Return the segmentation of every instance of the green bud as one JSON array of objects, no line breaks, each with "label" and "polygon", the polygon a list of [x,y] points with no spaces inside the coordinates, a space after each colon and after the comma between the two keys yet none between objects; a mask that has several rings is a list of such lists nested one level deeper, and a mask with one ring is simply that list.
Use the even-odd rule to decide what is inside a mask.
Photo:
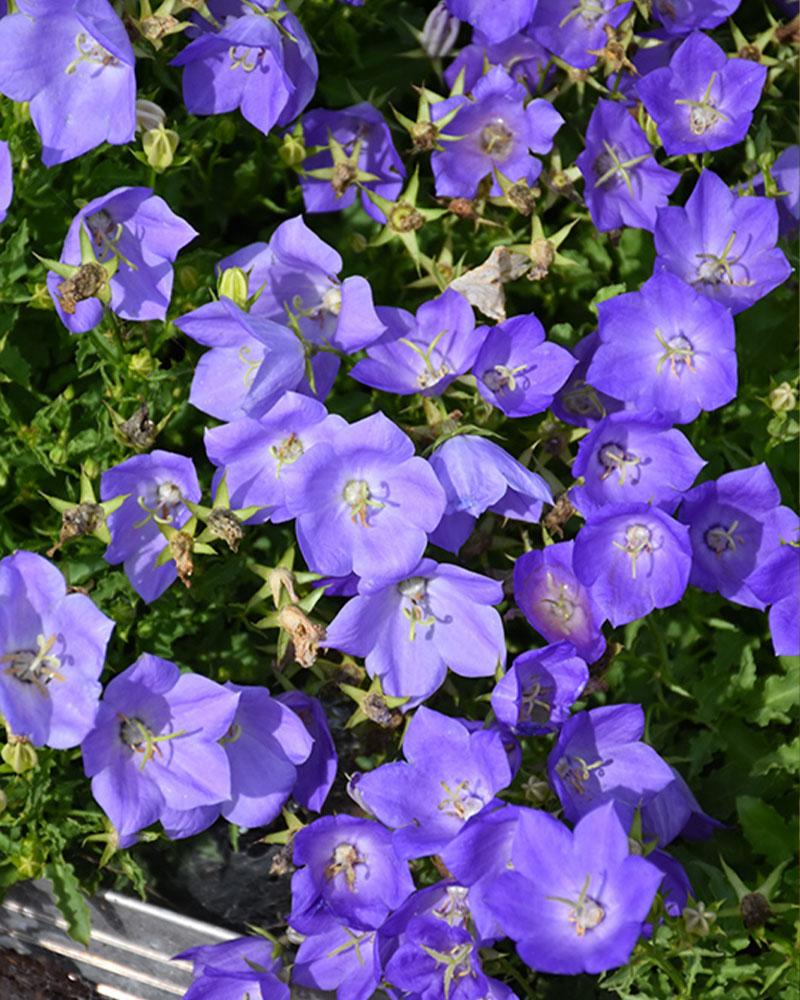
[{"label": "green bud", "polygon": [[246,308],[249,292],[247,275],[241,267],[232,267],[223,271],[218,280],[218,292],[220,296],[227,297],[242,309]]},{"label": "green bud", "polygon": [[1,759],[17,774],[21,774],[33,769],[38,765],[38,759],[35,748],[24,737],[10,736],[8,742],[0,752]]},{"label": "green bud", "polygon": [[149,130],[144,133],[142,139],[143,148],[149,165],[159,173],[164,171],[171,166],[175,152],[180,141],[178,134],[173,130],[164,128],[163,124],[155,128]]},{"label": "green bud", "polygon": [[295,168],[306,159],[306,151],[303,139],[302,130],[296,130],[285,135],[279,148],[279,155],[283,163],[290,168]]},{"label": "green bud", "polygon": [[772,390],[768,396],[768,404],[773,411],[778,412],[788,412],[794,410],[797,405],[797,398],[793,387],[787,382],[783,382]]},{"label": "green bud", "polygon": [[691,934],[701,937],[707,936],[710,932],[712,925],[716,922],[717,916],[715,912],[707,910],[703,902],[698,902],[692,907],[685,907],[682,914],[686,930]]},{"label": "green bud", "polygon": [[128,362],[129,369],[131,373],[137,376],[146,378],[152,374],[157,368],[157,363],[146,349],[143,349],[129,357]]},{"label": "green bud", "polygon": [[235,122],[228,116],[219,116],[219,120],[216,124],[216,137],[223,143],[227,143],[231,142],[236,138],[237,126]]}]

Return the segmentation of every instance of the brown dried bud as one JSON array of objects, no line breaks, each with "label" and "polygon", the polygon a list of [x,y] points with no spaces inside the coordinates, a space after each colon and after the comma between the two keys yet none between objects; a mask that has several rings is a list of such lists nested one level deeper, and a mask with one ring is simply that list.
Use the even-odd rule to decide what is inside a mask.
[{"label": "brown dried bud", "polygon": [[342,196],[357,177],[357,169],[351,163],[341,162],[334,166],[330,183],[337,198]]},{"label": "brown dried bud", "polygon": [[756,45],[749,44],[742,46],[738,52],[738,56],[741,58],[758,63],[761,61],[762,54],[760,49]]},{"label": "brown dried bud", "polygon": [[94,532],[102,522],[104,517],[103,508],[97,503],[82,503],[63,512],[62,517],[62,524],[58,543],[49,550],[47,554],[51,556],[69,540]]},{"label": "brown dried bud", "polygon": [[149,41],[157,41],[175,29],[179,24],[178,19],[170,15],[152,15],[142,19],[140,23],[140,31],[143,37]]},{"label": "brown dried bud", "polygon": [[193,561],[193,548],[194,538],[186,532],[178,531],[169,539],[169,547],[170,553],[176,565],[178,577],[187,588],[191,586],[190,579],[193,573],[194,566]]},{"label": "brown dried bud", "polygon": [[415,124],[410,133],[413,145],[412,152],[430,152],[436,149],[439,132],[439,130],[435,123],[423,121]]},{"label": "brown dried bud", "polygon": [[322,625],[312,622],[298,605],[290,604],[281,609],[278,614],[278,623],[291,637],[296,662],[305,667],[311,667],[316,660],[319,645],[326,635],[325,629]]},{"label": "brown dried bud", "polygon": [[208,518],[207,527],[212,534],[226,542],[230,550],[237,553],[239,544],[244,534],[241,522],[230,510],[223,508],[217,508],[212,511]]},{"label": "brown dried bud", "polygon": [[398,711],[393,712],[390,710],[384,698],[375,691],[366,697],[363,702],[362,709],[367,718],[384,728],[397,728],[402,722],[402,715]]},{"label": "brown dried bud", "polygon": [[280,606],[280,600],[281,588],[285,589],[291,601],[297,603],[299,599],[294,587],[294,578],[291,571],[282,567],[271,569],[268,580],[273,601],[276,608]]},{"label": "brown dried bud", "polygon": [[532,266],[527,275],[528,280],[533,281],[540,281],[546,277],[555,258],[555,249],[552,243],[548,240],[536,240],[531,244],[530,257],[531,255]]},{"label": "brown dried bud", "polygon": [[510,205],[518,212],[524,216],[530,216],[535,206],[535,197],[532,190],[525,181],[520,181],[511,185],[506,193],[506,197]]},{"label": "brown dried bud", "polygon": [[136,448],[145,449],[150,447],[155,441],[157,434],[156,424],[150,419],[148,407],[143,404],[135,411],[133,415],[120,424],[119,430],[125,439]]},{"label": "brown dried bud", "polygon": [[407,233],[420,230],[424,225],[424,218],[418,210],[411,205],[401,202],[395,207],[390,216],[390,225],[393,230],[400,233]]},{"label": "brown dried bud", "polygon": [[447,208],[450,212],[460,218],[470,220],[475,219],[477,215],[472,200],[465,198],[454,198],[449,201]]},{"label": "brown dried bud", "polygon": [[542,523],[550,535],[554,535],[560,538],[563,538],[563,527],[569,520],[576,511],[576,509],[570,501],[566,492],[557,496],[553,507],[543,519]]},{"label": "brown dried bud", "polygon": [[744,925],[749,931],[763,926],[773,914],[768,901],[761,893],[753,892],[743,896],[740,902],[740,911]]},{"label": "brown dried bud", "polygon": [[77,303],[97,295],[103,288],[107,282],[108,278],[106,270],[95,261],[80,265],[73,275],[59,283],[56,290],[63,311],[70,316],[74,314]]},{"label": "brown dried bud", "polygon": [[286,876],[295,870],[292,861],[292,856],[293,848],[291,843],[282,845],[271,859],[268,875],[275,877]]},{"label": "brown dried bud", "polygon": [[787,44],[796,46],[800,46],[800,16],[796,16],[787,24],[776,27],[774,31],[774,37],[779,44]]}]

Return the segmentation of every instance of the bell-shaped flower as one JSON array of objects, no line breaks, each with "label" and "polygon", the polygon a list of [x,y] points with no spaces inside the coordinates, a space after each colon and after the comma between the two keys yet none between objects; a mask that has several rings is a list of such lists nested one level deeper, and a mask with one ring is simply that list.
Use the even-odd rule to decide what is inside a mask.
[{"label": "bell-shaped flower", "polygon": [[288,691],[278,695],[276,700],[287,706],[299,717],[312,739],[311,753],[304,762],[296,765],[297,776],[292,791],[292,797],[309,811],[320,812],[336,777],[338,758],[325,711],[319,700],[300,691]]},{"label": "bell-shaped flower", "polygon": [[[137,321],[165,319],[172,292],[174,263],[179,251],[198,234],[190,225],[172,212],[164,200],[145,187],[121,187],[87,203],[73,219],[64,242],[59,262],[62,268],[49,261],[48,288],[60,319],[72,333],[81,333],[96,327],[102,319],[105,303],[120,318]],[[87,237],[93,254],[90,260],[85,260]],[[63,268],[72,269],[73,273],[65,282]],[[106,283],[110,296],[101,294]],[[106,280],[100,272],[104,267],[108,273]]]},{"label": "bell-shaped flower", "polygon": [[625,403],[602,392],[587,380],[587,373],[600,342],[597,332],[593,331],[578,341],[571,350],[577,363],[565,384],[554,397],[552,409],[555,416],[566,423],[576,426],[589,427],[609,414],[625,408]]},{"label": "bell-shaped flower", "polygon": [[701,174],[685,207],[668,206],[659,210],[654,234],[656,251],[655,274],[660,270],[671,271],[700,292],[727,307],[735,314],[749,307],[787,279],[792,270],[784,254],[776,245],[778,234],[778,214],[774,200],[755,196],[740,197],[733,193],[719,176],[706,169]]},{"label": "bell-shaped flower", "polygon": [[424,553],[428,534],[438,525],[445,508],[445,493],[428,462],[415,456],[412,441],[380,411],[332,433],[328,441],[315,444],[300,463],[285,468],[286,509],[297,518],[296,529],[299,546],[311,571],[342,577],[353,571],[371,587],[397,582],[411,574]]},{"label": "bell-shaped flower", "polygon": [[292,968],[291,979],[293,985],[309,987],[315,990],[337,990],[337,1000],[371,1000],[382,977],[382,972],[375,949],[376,931],[356,930],[332,920],[327,928],[305,936],[297,952]]},{"label": "bell-shaped flower", "polygon": [[585,148],[576,161],[585,181],[584,197],[593,222],[599,231],[604,232],[627,226],[654,230],[658,209],[668,204],[668,199],[680,180],[680,175],[657,164],[646,135],[623,104],[601,98],[594,107],[586,132]]},{"label": "bell-shaped flower", "polygon": [[641,618],[655,608],[671,606],[680,600],[688,585],[692,559],[688,528],[674,520],[658,508],[642,503],[631,503],[603,508],[589,517],[575,539],[573,565],[577,577],[589,590],[600,611],[615,626]]},{"label": "bell-shaped flower", "polygon": [[540,517],[543,503],[552,503],[552,495],[545,481],[522,465],[489,439],[480,436],[464,434],[449,438],[431,454],[430,462],[446,493],[447,507],[441,524],[431,537],[433,543],[455,554],[468,538],[478,517],[487,509],[504,517],[536,523]]},{"label": "bell-shaped flower", "polygon": [[325,645],[365,659],[365,666],[370,677],[380,677],[383,690],[387,695],[412,699],[405,707],[413,707],[438,689],[445,680],[448,667],[459,675],[468,677],[493,676],[497,668],[505,663],[505,641],[500,614],[491,606],[503,600],[501,583],[462,568],[423,559],[407,579],[360,594],[346,603],[327,628]]},{"label": "bell-shaped flower", "polygon": [[564,120],[548,101],[537,98],[526,105],[527,90],[500,67],[494,67],[474,85],[471,99],[462,95],[449,98],[432,106],[432,119],[446,121],[441,133],[441,148],[433,153],[431,163],[435,178],[436,193],[441,197],[473,197],[482,179],[488,175],[492,177],[491,193],[499,197],[504,193],[494,173],[498,171],[512,183],[524,181],[531,185],[541,173],[542,163],[532,154],[549,152],[553,144],[553,137]]},{"label": "bell-shaped flower", "polygon": [[300,181],[306,213],[341,211],[354,203],[358,192],[364,211],[378,223],[386,222],[384,214],[368,197],[368,190],[392,202],[400,193],[406,173],[405,167],[395,148],[390,131],[381,113],[369,103],[363,102],[340,110],[314,109],[302,117],[303,143],[310,154],[303,160]]},{"label": "bell-shaped flower", "polygon": [[589,663],[595,662],[605,650],[605,640],[600,629],[605,618],[593,601],[591,593],[578,579],[573,568],[574,541],[565,541],[524,553],[515,561],[513,578],[515,600],[528,621],[548,642],[555,643],[565,640],[572,644],[580,657]]},{"label": "bell-shaped flower", "polygon": [[303,461],[308,450],[316,444],[327,440],[334,431],[346,427],[345,421],[337,415],[328,414],[323,404],[313,398],[287,391],[259,420],[241,417],[229,423],[205,431],[205,446],[209,460],[223,473],[233,508],[256,506],[262,508],[249,519],[250,523],[272,522],[277,523],[291,519],[286,503],[283,471],[292,464]]},{"label": "bell-shaped flower", "polygon": [[240,695],[200,675],[180,672],[176,664],[145,653],[138,660],[108,683],[93,726],[81,745],[85,774],[91,778],[92,794],[108,816],[119,835],[121,847],[130,845],[138,832],[158,819],[165,809],[188,810],[229,800],[231,793],[231,772],[227,754],[218,741],[230,730]]},{"label": "bell-shaped flower", "polygon": [[407,862],[396,852],[390,831],[374,820],[339,815],[322,817],[297,832],[293,838],[294,862],[298,869],[292,877],[292,909],[288,923],[302,933],[315,933],[329,928],[331,919],[358,930],[375,930],[386,918],[415,888]]},{"label": "bell-shaped flower", "polygon": [[578,713],[566,721],[548,758],[548,770],[551,783],[561,802],[566,820],[574,822],[605,802],[611,801],[635,808],[643,807],[658,793],[674,782],[674,771],[654,749],[641,742],[645,721],[643,707],[633,704],[606,706]]},{"label": "bell-shaped flower", "polygon": [[[228,298],[223,297],[219,301],[208,303],[177,319],[174,324],[193,340],[211,348],[197,363],[188,400],[201,411],[222,420],[233,420],[244,415],[256,419],[268,412],[287,391],[300,390],[306,385],[306,356],[302,343],[289,328],[274,321],[245,311]],[[324,397],[332,384],[333,377],[315,382],[316,390]]]},{"label": "bell-shaped flower", "polygon": [[599,304],[599,328],[600,344],[593,356],[587,372],[587,379],[601,391],[631,403],[638,412],[654,410],[679,423],[690,423],[701,411],[717,409],[735,398],[737,389],[737,364],[734,323],[728,309],[669,272],[660,272],[643,284],[638,291],[617,296]]},{"label": "bell-shaped flower", "polygon": [[749,589],[761,600],[769,606],[769,624],[775,656],[800,656],[800,619],[797,612],[797,597],[800,592],[800,547],[797,543],[797,531],[781,539],[781,544],[765,558],[748,578]]},{"label": "bell-shaped flower", "polygon": [[589,671],[585,661],[575,654],[575,648],[568,642],[561,642],[523,653],[515,658],[509,669],[496,685],[491,697],[491,706],[498,720],[506,724],[517,734],[526,736],[541,735],[557,729],[569,716],[571,707],[580,696],[589,679]]},{"label": "bell-shaped flower", "polygon": [[67,592],[67,584],[60,571],[42,556],[26,551],[18,551],[0,560],[0,713],[10,734],[25,738],[34,745],[65,749],[78,745],[92,727],[101,693],[99,679],[114,622],[101,613],[86,595]]},{"label": "bell-shaped flower", "polygon": [[15,11],[0,18],[0,93],[16,102],[30,102],[31,117],[42,142],[42,160],[48,167],[77,157],[106,141],[120,146],[134,138],[136,90],[133,49],[122,21],[108,0],[17,0]]},{"label": "bell-shaped flower", "polygon": [[123,563],[126,574],[137,593],[148,603],[157,599],[178,577],[174,560],[159,562],[167,544],[159,525],[164,524],[180,530],[192,516],[183,500],[198,503],[201,493],[193,463],[185,456],[156,449],[152,453],[137,455],[103,472],[101,479],[101,499],[106,500],[125,494],[127,498],[120,507],[107,516],[107,525],[112,539],[103,557],[111,564]]},{"label": "bell-shaped flower", "polygon": [[789,508],[780,505],[780,492],[767,466],[763,463],[753,467],[734,471],[695,487],[685,495],[678,514],[679,520],[687,525],[692,549],[691,583],[707,592],[718,592],[730,601],[761,610],[766,606],[749,585],[749,578],[781,545],[782,539],[794,539],[798,517]]},{"label": "bell-shaped flower", "polygon": [[253,243],[219,262],[218,269],[223,276],[229,268],[239,268],[245,273],[251,313],[286,325],[288,315],[293,316],[303,337],[312,343],[329,345],[348,354],[360,350],[380,337],[385,328],[375,312],[369,283],[362,276],[350,276],[341,281],[337,278],[344,264],[337,251],[322,240],[298,216],[279,224],[268,243]]},{"label": "bell-shaped flower", "polygon": [[615,29],[628,15],[633,7],[633,3],[616,0],[539,0],[529,33],[548,50],[570,65],[579,69],[588,69],[593,66],[607,41],[606,28]]},{"label": "bell-shaped flower", "polygon": [[670,426],[670,422],[654,414],[642,416],[623,411],[610,415],[596,424],[580,442],[572,470],[583,482],[569,490],[569,498],[584,516],[611,505],[641,502],[655,505],[669,512],[674,511],[684,491],[691,487],[705,462],[682,433]]},{"label": "bell-shaped flower", "polygon": [[232,13],[230,4],[212,0],[210,5],[215,21],[197,18],[194,23],[196,37],[172,60],[172,65],[183,67],[183,96],[188,111],[195,115],[221,114],[238,108],[248,122],[266,135],[275,125],[284,126],[294,120],[311,100],[317,83],[318,69],[315,52],[297,17],[288,10],[283,0],[248,0]]},{"label": "bell-shaped flower", "polygon": [[481,334],[474,329],[474,315],[468,301],[456,291],[448,289],[435,299],[423,304],[415,316],[403,309],[386,307],[379,309],[379,317],[387,329],[379,341],[367,347],[367,358],[359,361],[350,372],[351,378],[382,391],[403,395],[419,393],[425,396],[440,395],[457,376],[466,373],[472,366],[483,341]]},{"label": "bell-shaped flower", "polygon": [[652,13],[667,34],[682,36],[698,29],[707,30],[717,27],[733,14],[741,4],[741,0],[653,0]]},{"label": "bell-shaped flower", "polygon": [[780,191],[777,201],[779,216],[779,227],[781,236],[790,236],[796,231],[800,222],[800,145],[795,144],[784,149],[776,159],[771,168],[771,174]]},{"label": "bell-shaped flower", "polygon": [[497,730],[480,730],[471,732],[457,720],[420,706],[413,715],[403,739],[403,750],[406,760],[385,764],[359,776],[351,793],[362,806],[395,831],[394,842],[401,857],[414,858],[437,853],[455,837],[469,819],[490,804],[496,804],[495,795],[511,782],[511,770],[502,738]]},{"label": "bell-shaped flower", "polygon": [[488,892],[488,904],[509,936],[516,941],[519,957],[535,971],[563,974],[597,973],[626,964],[643,930],[645,920],[664,874],[648,860],[630,853],[627,833],[611,803],[593,810],[578,822],[573,832],[547,813],[523,809],[512,850],[513,871],[502,872]]},{"label": "bell-shaped flower", "polygon": [[576,360],[566,349],[545,340],[544,328],[535,315],[530,314],[511,318],[493,327],[478,329],[484,339],[472,368],[482,397],[510,417],[523,417],[542,412],[550,406],[557,391],[563,386],[576,364]]},{"label": "bell-shaped flower", "polygon": [[175,960],[192,961],[194,980],[182,1000],[231,1000],[235,997],[249,997],[253,1000],[290,1000],[289,987],[278,978],[281,968],[280,960],[274,957],[274,945],[262,937],[242,937],[216,944],[191,948],[175,956]]},{"label": "bell-shaped flower", "polygon": [[500,7],[489,0],[445,0],[450,13],[460,20],[468,23],[491,43],[500,43],[513,34],[522,31],[530,22],[537,5],[537,0],[509,0]]},{"label": "bell-shaped flower", "polygon": [[653,70],[637,83],[637,93],[656,125],[665,150],[669,155],[696,153],[721,149],[741,142],[747,134],[767,76],[767,67],[749,59],[731,58],[707,35],[697,31],[691,34],[675,52],[668,66]]},{"label": "bell-shaped flower", "polygon": [[536,90],[548,66],[548,54],[540,44],[527,34],[517,33],[499,42],[492,42],[482,33],[474,31],[471,43],[463,47],[444,72],[444,79],[447,85],[452,88],[463,71],[463,91],[469,94],[489,67],[500,66],[516,81],[525,85],[531,93]]},{"label": "bell-shaped flower", "polygon": [[13,196],[13,173],[12,160],[7,142],[0,140],[0,224],[4,221]]}]

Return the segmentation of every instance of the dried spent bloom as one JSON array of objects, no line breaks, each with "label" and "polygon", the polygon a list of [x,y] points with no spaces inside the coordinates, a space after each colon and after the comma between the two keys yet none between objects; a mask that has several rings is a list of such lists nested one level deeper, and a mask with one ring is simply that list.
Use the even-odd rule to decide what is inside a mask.
[{"label": "dried spent bloom", "polygon": [[200,675],[180,672],[176,664],[145,653],[108,683],[93,727],[81,744],[85,774],[91,778],[92,794],[109,817],[119,835],[121,847],[133,843],[138,832],[158,819],[165,809],[188,810],[227,801],[231,794],[231,772],[227,754],[218,741],[230,730],[240,696]]},{"label": "dried spent bloom", "polygon": [[65,749],[78,745],[92,727],[101,691],[98,679],[103,667],[107,645],[115,623],[99,611],[88,597],[77,593],[68,593],[65,579],[55,566],[43,557],[27,551],[18,551],[0,560],[0,713],[10,733],[28,740],[34,745]]},{"label": "dried spent bloom", "polygon": [[[73,333],[81,333],[96,327],[103,317],[103,303],[98,296],[103,280],[101,265],[115,264],[116,268],[110,279],[110,310],[122,318],[137,321],[164,319],[171,299],[173,280],[173,264],[180,250],[198,234],[185,220],[173,213],[165,201],[146,187],[121,187],[89,202],[75,216],[66,235],[60,257],[61,264],[85,267],[75,277],[83,279],[83,284],[70,283],[70,296],[65,294],[65,283],[51,269],[47,278],[48,289],[62,323]],[[86,264],[82,259],[82,232],[85,241],[87,234],[97,261]]]},{"label": "dried spent bloom", "polygon": [[17,0],[15,11],[0,18],[0,93],[16,102],[30,102],[31,117],[42,142],[42,159],[47,167],[73,159],[107,141],[116,145],[127,143],[134,137],[136,88],[133,50],[122,22],[108,0]]},{"label": "dried spent bloom", "polygon": [[665,151],[670,155],[718,150],[741,142],[748,131],[766,79],[767,68],[750,60],[729,57],[715,42],[701,32],[693,32],[675,52],[668,66],[653,70],[637,82],[637,94],[656,123]]},{"label": "dried spent bloom", "polygon": [[778,215],[775,203],[770,199],[750,196],[740,197],[733,193],[719,176],[706,169],[702,173],[684,207],[668,206],[659,210],[654,233],[656,252],[655,273],[664,270],[672,272],[703,294],[729,308],[734,315],[754,304],[789,277],[791,268],[784,254],[776,245],[778,234]]},{"label": "dried spent bloom", "polygon": [[625,964],[643,930],[643,924],[664,874],[646,859],[630,854],[627,834],[611,802],[581,818],[572,832],[547,813],[522,809],[512,849],[513,871],[503,872],[487,892],[487,902],[508,935],[516,941],[518,954],[526,964],[537,971],[561,974],[597,973]]},{"label": "dried spent bloom", "polygon": [[617,296],[599,304],[599,328],[600,344],[589,365],[586,378],[600,390],[631,403],[639,413],[654,410],[679,423],[690,423],[701,411],[717,409],[735,398],[737,389],[737,364],[734,323],[729,310],[665,270],[645,282],[638,291]]}]

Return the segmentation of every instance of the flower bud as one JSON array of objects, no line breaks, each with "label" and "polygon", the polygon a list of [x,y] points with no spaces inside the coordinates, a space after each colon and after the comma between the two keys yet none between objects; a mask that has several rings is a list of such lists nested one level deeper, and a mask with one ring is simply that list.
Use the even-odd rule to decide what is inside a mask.
[{"label": "flower bud", "polygon": [[175,131],[165,128],[162,124],[156,128],[148,130],[143,136],[142,141],[148,164],[155,170],[160,173],[169,168],[173,164],[174,154],[181,140]]},{"label": "flower bud", "polygon": [[716,914],[712,911],[707,910],[703,902],[697,902],[694,907],[685,907],[682,914],[686,930],[691,934],[701,937],[707,936],[710,932],[711,926],[716,922]]},{"label": "flower bud", "polygon": [[794,410],[797,405],[797,398],[793,387],[787,382],[783,382],[772,390],[768,396],[768,404],[773,411],[778,412],[788,412]]},{"label": "flower bud", "polygon": [[293,168],[300,165],[307,155],[303,139],[303,134],[301,129],[296,129],[284,135],[279,151],[279,155],[283,163],[288,167]]},{"label": "flower bud", "polygon": [[449,13],[445,1],[441,0],[427,16],[420,38],[421,45],[426,54],[432,59],[447,56],[451,51],[457,38],[460,27],[460,21]]},{"label": "flower bud", "polygon": [[241,308],[245,309],[249,293],[248,279],[243,269],[239,267],[230,267],[221,273],[218,280],[218,292],[220,296],[228,298]]},{"label": "flower bud", "polygon": [[9,734],[8,741],[3,747],[0,756],[5,763],[17,774],[21,774],[33,769],[38,765],[38,758],[35,748],[30,744],[26,737]]},{"label": "flower bud", "polygon": [[151,101],[139,98],[136,102],[136,131],[149,131],[164,125],[166,119],[166,115],[163,109],[158,105]]}]

